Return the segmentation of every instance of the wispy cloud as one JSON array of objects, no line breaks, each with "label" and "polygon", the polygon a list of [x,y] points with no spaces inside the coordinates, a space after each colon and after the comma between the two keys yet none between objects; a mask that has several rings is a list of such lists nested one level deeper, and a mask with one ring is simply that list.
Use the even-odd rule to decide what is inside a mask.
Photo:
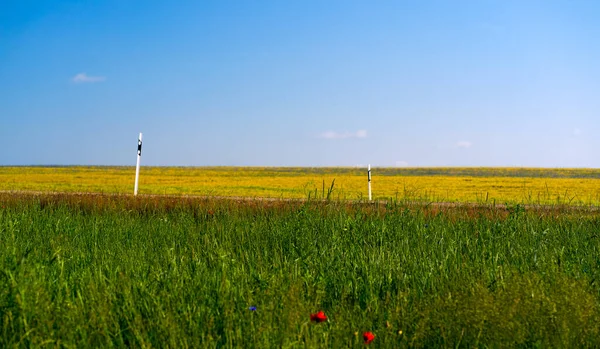
[{"label": "wispy cloud", "polygon": [[106,78],[102,76],[90,76],[85,73],[79,73],[72,78],[72,82],[77,83],[91,83],[102,82],[106,80]]},{"label": "wispy cloud", "polygon": [[330,131],[324,132],[318,135],[318,138],[335,140],[336,139],[362,138],[366,138],[367,136],[367,131],[365,130],[359,130],[355,132],[340,132]]},{"label": "wispy cloud", "polygon": [[459,141],[456,143],[456,147],[461,148],[469,148],[473,146],[472,142],[468,141]]}]

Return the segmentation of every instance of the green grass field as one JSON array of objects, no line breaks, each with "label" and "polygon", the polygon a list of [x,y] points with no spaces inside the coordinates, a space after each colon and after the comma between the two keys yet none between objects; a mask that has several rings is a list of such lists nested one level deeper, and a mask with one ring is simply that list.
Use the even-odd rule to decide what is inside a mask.
[{"label": "green grass field", "polygon": [[[376,335],[371,347],[384,348],[413,347],[597,347],[600,342],[600,216],[597,210],[562,207],[532,209],[517,205],[501,208],[489,206],[413,206],[403,203],[259,201],[88,195],[48,195],[0,194],[0,347],[80,348],[85,347],[274,347],[363,347],[362,333],[369,330]],[[310,314],[322,309],[329,318],[325,323],[310,322]]]}]

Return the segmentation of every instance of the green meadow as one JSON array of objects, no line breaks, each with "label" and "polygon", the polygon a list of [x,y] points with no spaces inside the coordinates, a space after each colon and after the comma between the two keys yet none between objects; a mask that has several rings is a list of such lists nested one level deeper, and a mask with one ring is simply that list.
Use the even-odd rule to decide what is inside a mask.
[{"label": "green meadow", "polygon": [[[371,331],[376,338],[368,345],[377,348],[430,347],[598,347],[600,340],[600,213],[596,210],[563,206],[530,208],[519,205],[500,207],[488,205],[422,206],[403,202],[281,201],[87,195],[32,195],[0,193],[0,347],[53,348],[109,347],[176,348],[256,347],[263,348],[364,347],[362,332]],[[324,323],[311,322],[310,315],[322,309],[328,318]]]}]

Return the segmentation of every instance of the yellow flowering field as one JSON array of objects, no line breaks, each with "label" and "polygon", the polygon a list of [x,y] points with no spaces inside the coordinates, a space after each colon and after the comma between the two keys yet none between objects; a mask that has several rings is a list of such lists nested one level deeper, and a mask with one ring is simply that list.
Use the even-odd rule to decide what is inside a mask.
[{"label": "yellow flowering field", "polygon": [[[596,205],[600,203],[600,170],[596,169],[481,168],[373,168],[372,173],[373,199],[419,200],[437,202],[457,202]],[[367,182],[366,169],[352,168],[199,167],[141,167],[139,194],[152,194],[284,198],[304,198],[363,199],[367,198]],[[79,167],[0,167],[0,191],[83,192],[128,194],[133,192],[135,167]]]}]

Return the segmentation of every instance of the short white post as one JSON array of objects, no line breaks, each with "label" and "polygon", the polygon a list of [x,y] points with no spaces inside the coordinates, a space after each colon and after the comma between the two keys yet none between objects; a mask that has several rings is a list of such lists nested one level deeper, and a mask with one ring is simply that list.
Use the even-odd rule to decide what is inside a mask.
[{"label": "short white post", "polygon": [[134,195],[137,195],[138,189],[139,173],[140,167],[140,163],[142,144],[142,133],[140,133],[139,136],[138,143],[137,158],[136,173],[135,178]]},{"label": "short white post", "polygon": [[370,202],[372,200],[371,183],[371,168],[369,163],[368,168],[368,196]]}]

